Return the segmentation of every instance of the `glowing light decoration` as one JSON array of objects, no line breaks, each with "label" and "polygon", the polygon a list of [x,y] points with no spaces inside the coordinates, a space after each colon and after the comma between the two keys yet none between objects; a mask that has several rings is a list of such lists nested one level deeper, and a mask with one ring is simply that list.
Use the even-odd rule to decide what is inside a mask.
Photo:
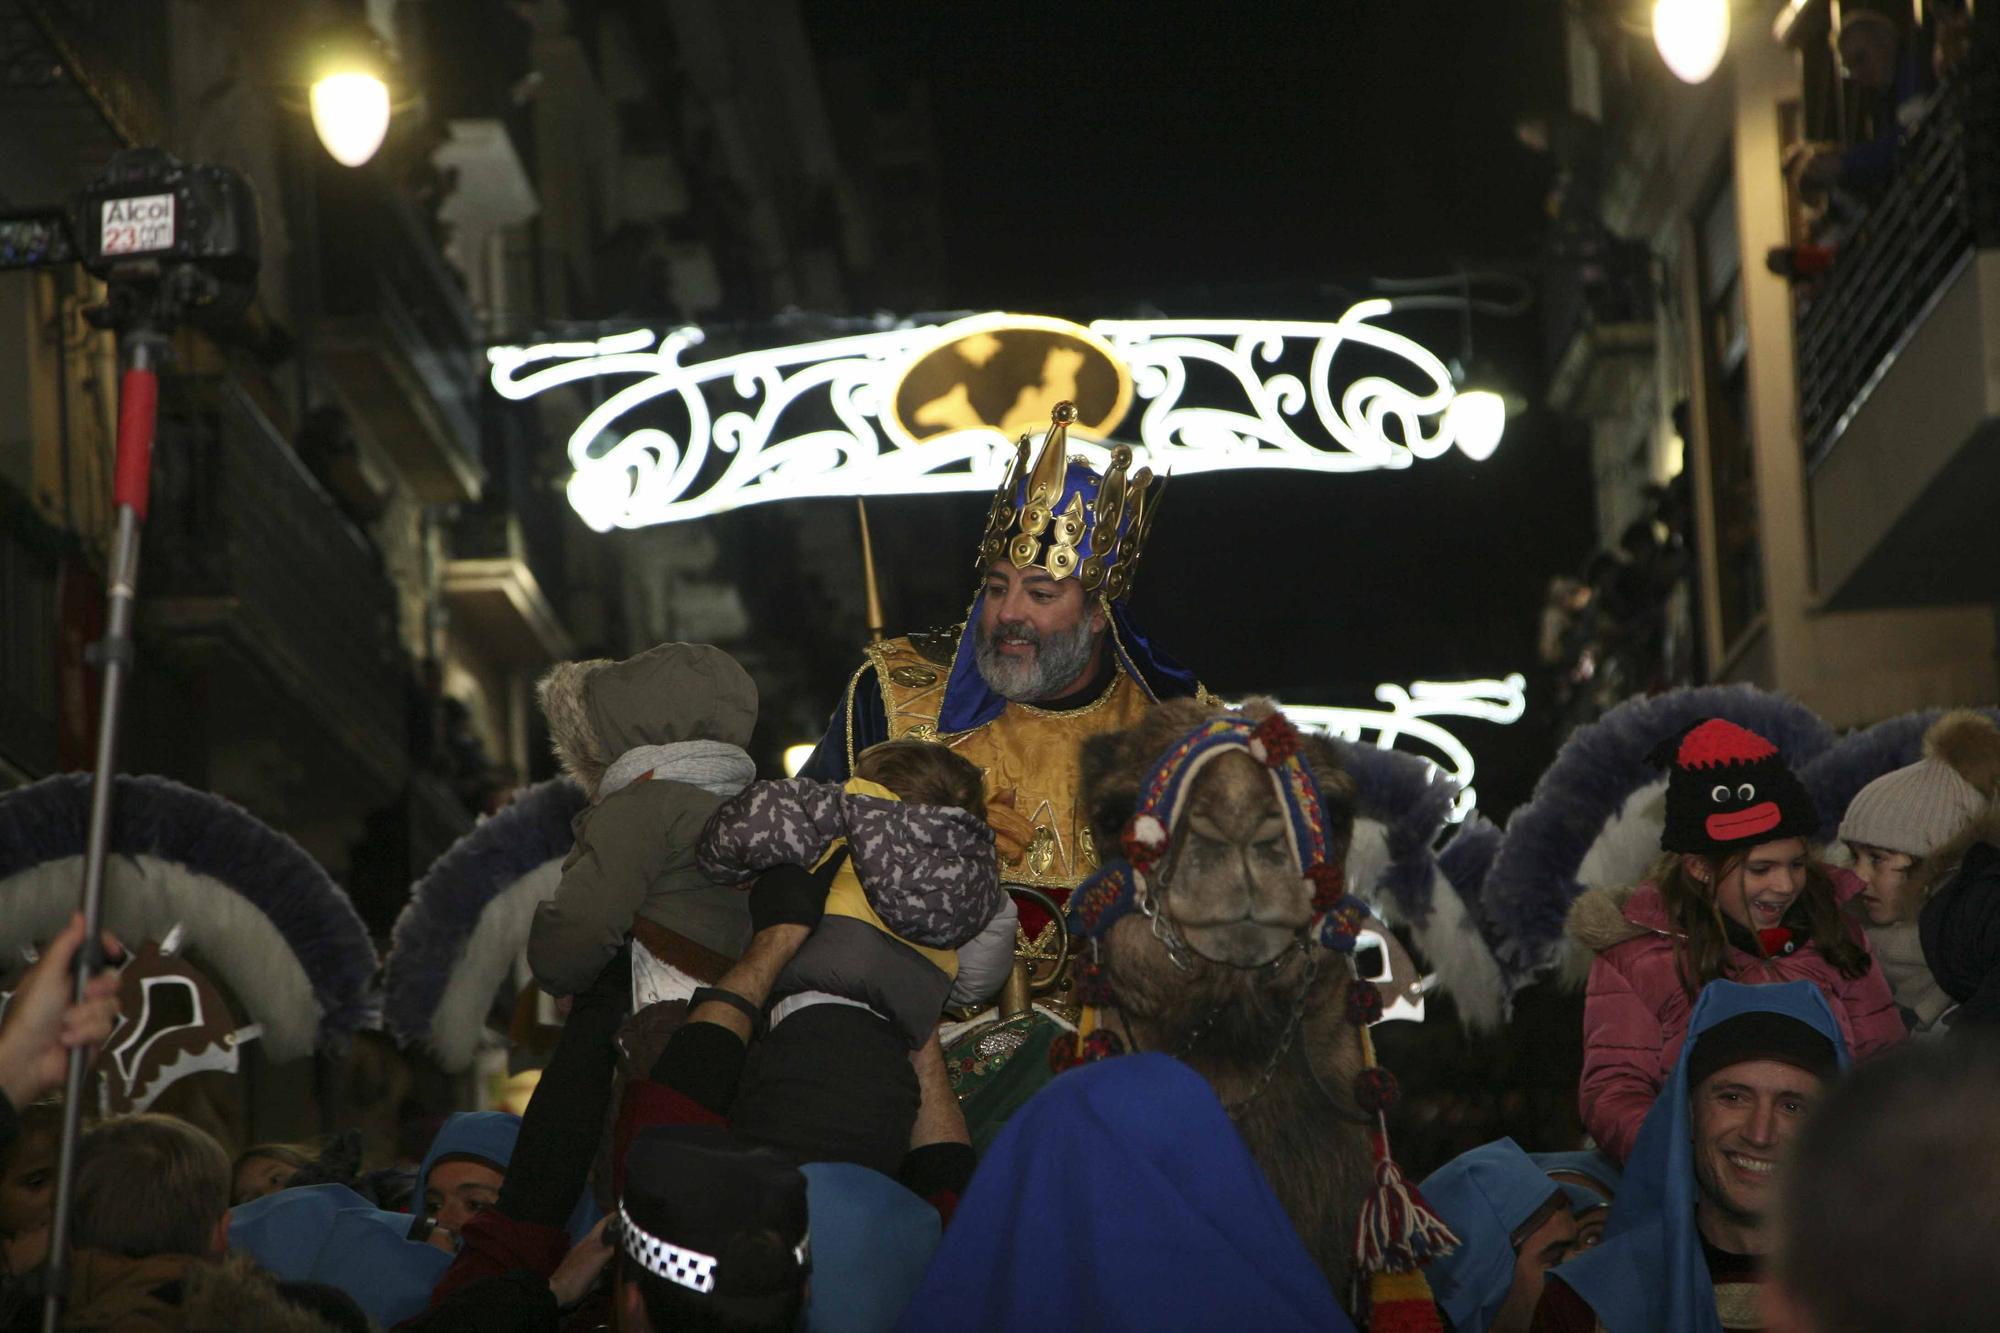
[{"label": "glowing light decoration", "polygon": [[[1113,359],[1121,413],[1127,377],[1138,415],[1135,432],[1109,420],[1105,433],[1132,439],[1141,461],[1179,476],[1224,469],[1269,468],[1338,473],[1400,468],[1459,449],[1474,461],[1491,456],[1504,426],[1504,407],[1462,400],[1444,363],[1416,342],[1375,322],[1393,309],[1386,299],[1357,302],[1335,322],[1228,320],[1105,320],[1083,327],[1031,316],[985,315],[946,324],[898,328],[696,361],[683,359],[704,340],[701,329],[637,330],[592,341],[490,348],[491,383],[502,396],[517,400],[588,380],[627,380],[588,412],[570,437],[570,503],[598,531],[693,519],[750,504],[805,497],[990,491],[1012,452],[1012,440],[996,429],[1075,392],[1094,348]],[[917,435],[912,422],[976,422],[965,384],[907,414],[896,398],[906,374],[919,360],[957,344],[971,375],[1023,328],[1071,340],[1041,362],[1040,381],[1024,382],[1003,419]],[[664,400],[677,404],[675,431],[649,424],[619,433],[620,418]],[[1102,459],[1107,451],[1084,430],[1071,431],[1076,451]],[[1218,384],[1230,402],[1205,400]],[[1378,372],[1393,361],[1397,377]]]},{"label": "glowing light decoration", "polygon": [[1450,816],[1457,823],[1476,807],[1475,760],[1468,747],[1435,719],[1462,718],[1507,726],[1519,720],[1525,713],[1525,679],[1517,672],[1503,678],[1450,682],[1416,682],[1407,687],[1386,683],[1375,688],[1376,701],[1388,705],[1387,710],[1284,704],[1284,711],[1297,725],[1356,743],[1369,738],[1380,749],[1396,748],[1399,741],[1415,741],[1431,753],[1418,752],[1436,766],[1440,774],[1462,784]]}]

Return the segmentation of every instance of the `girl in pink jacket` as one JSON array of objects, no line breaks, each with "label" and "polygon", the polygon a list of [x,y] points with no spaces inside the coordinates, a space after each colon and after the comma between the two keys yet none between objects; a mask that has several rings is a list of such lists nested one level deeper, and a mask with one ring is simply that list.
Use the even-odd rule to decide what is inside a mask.
[{"label": "girl in pink jacket", "polygon": [[1661,846],[1669,855],[1636,891],[1587,893],[1571,908],[1570,937],[1594,954],[1587,985],[1580,1108],[1585,1127],[1608,1154],[1622,1163],[1654,1098],[1675,1066],[1695,997],[1707,982],[1723,977],[1741,983],[1811,980],[1825,993],[1852,1054],[1862,1059],[1903,1039],[1907,1031],[1861,931],[1838,908],[1862,886],[1849,871],[1833,871],[1809,859],[1806,840],[1818,823],[1811,797],[1765,738],[1721,719],[1706,719],[1668,740],[1651,757],[1670,766]]}]

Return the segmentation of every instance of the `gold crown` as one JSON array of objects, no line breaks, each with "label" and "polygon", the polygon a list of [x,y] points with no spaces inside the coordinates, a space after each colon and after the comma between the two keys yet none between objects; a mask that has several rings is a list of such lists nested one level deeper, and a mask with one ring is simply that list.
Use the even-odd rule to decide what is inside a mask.
[{"label": "gold crown", "polygon": [[1006,474],[992,501],[977,564],[982,573],[1004,556],[1019,570],[1037,566],[1059,581],[1076,572],[1087,595],[1100,591],[1110,601],[1127,595],[1164,486],[1146,467],[1128,477],[1133,456],[1129,445],[1116,445],[1092,500],[1085,502],[1086,485],[1070,485],[1072,461],[1090,478],[1097,478],[1084,460],[1067,457],[1067,428],[1078,419],[1075,404],[1064,400],[1053,408],[1051,425],[1031,469],[1029,435],[1022,434]]}]

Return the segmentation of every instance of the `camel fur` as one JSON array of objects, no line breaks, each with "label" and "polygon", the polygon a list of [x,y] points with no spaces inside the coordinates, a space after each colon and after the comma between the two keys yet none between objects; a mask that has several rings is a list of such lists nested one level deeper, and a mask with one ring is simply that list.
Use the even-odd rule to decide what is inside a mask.
[{"label": "camel fur", "polygon": [[[1312,945],[1317,964],[1296,1038],[1261,1092],[1260,1076],[1280,1044],[1309,965],[1307,953],[1294,949],[1273,967],[1235,968],[1196,955],[1189,970],[1176,965],[1142,914],[1119,920],[1102,940],[1106,970],[1132,1047],[1173,1053],[1203,1075],[1235,1118],[1239,1131],[1333,1291],[1344,1297],[1351,1286],[1353,1242],[1361,1205],[1373,1181],[1368,1119],[1353,1102],[1351,1088],[1364,1060],[1361,1033],[1345,1016],[1345,987],[1354,974],[1350,958]],[[1245,754],[1220,756],[1198,775],[1172,832],[1176,852],[1160,875],[1163,906],[1199,954],[1204,953],[1188,915],[1225,894],[1245,894],[1275,953],[1311,918],[1310,893],[1293,864],[1260,877],[1255,858],[1281,808],[1266,773]],[[1189,699],[1158,705],[1133,729],[1092,738],[1082,756],[1084,796],[1099,847],[1115,847],[1153,760],[1185,733],[1228,710]],[[1328,743],[1305,735],[1305,754],[1325,800],[1329,849],[1344,860],[1352,831],[1354,790]],[[1180,849],[1199,840],[1241,855],[1197,855]],[[1240,710],[1254,721],[1273,711],[1268,701],[1251,700]]]}]

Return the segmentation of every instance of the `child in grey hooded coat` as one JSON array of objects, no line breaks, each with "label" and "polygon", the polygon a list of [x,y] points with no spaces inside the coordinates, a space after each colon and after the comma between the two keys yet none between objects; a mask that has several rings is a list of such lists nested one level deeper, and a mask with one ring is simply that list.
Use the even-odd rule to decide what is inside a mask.
[{"label": "child in grey hooded coat", "polygon": [[758,694],[751,678],[729,654],[709,645],[668,643],[621,662],[601,660],[559,664],[537,686],[557,756],[592,801],[573,821],[575,840],[554,896],[536,907],[527,949],[530,968],[542,989],[573,1000],[556,1049],[523,1118],[521,1144],[532,1145],[537,1171],[509,1173],[496,1206],[510,1220],[561,1226],[588,1173],[613,1093],[617,1030],[636,1005],[631,936],[643,943],[642,962],[670,977],[669,995],[636,997],[686,999],[698,985],[718,979],[749,942],[750,918],[744,896],[713,884],[694,867],[701,830],[724,799],[742,791],[756,775],[745,749],[756,719]]},{"label": "child in grey hooded coat", "polygon": [[745,751],[758,711],[756,685],[735,659],[713,646],[670,642],[623,662],[593,661],[559,664],[537,686],[558,757],[592,802],[574,821],[575,842],[554,898],[536,908],[527,955],[537,983],[556,996],[581,993],[620,950],[638,918],[650,952],[699,981],[712,980],[712,959],[735,960],[749,942],[750,920],[743,896],[712,883],[694,864],[702,829],[719,806],[754,780],[755,766]]}]

